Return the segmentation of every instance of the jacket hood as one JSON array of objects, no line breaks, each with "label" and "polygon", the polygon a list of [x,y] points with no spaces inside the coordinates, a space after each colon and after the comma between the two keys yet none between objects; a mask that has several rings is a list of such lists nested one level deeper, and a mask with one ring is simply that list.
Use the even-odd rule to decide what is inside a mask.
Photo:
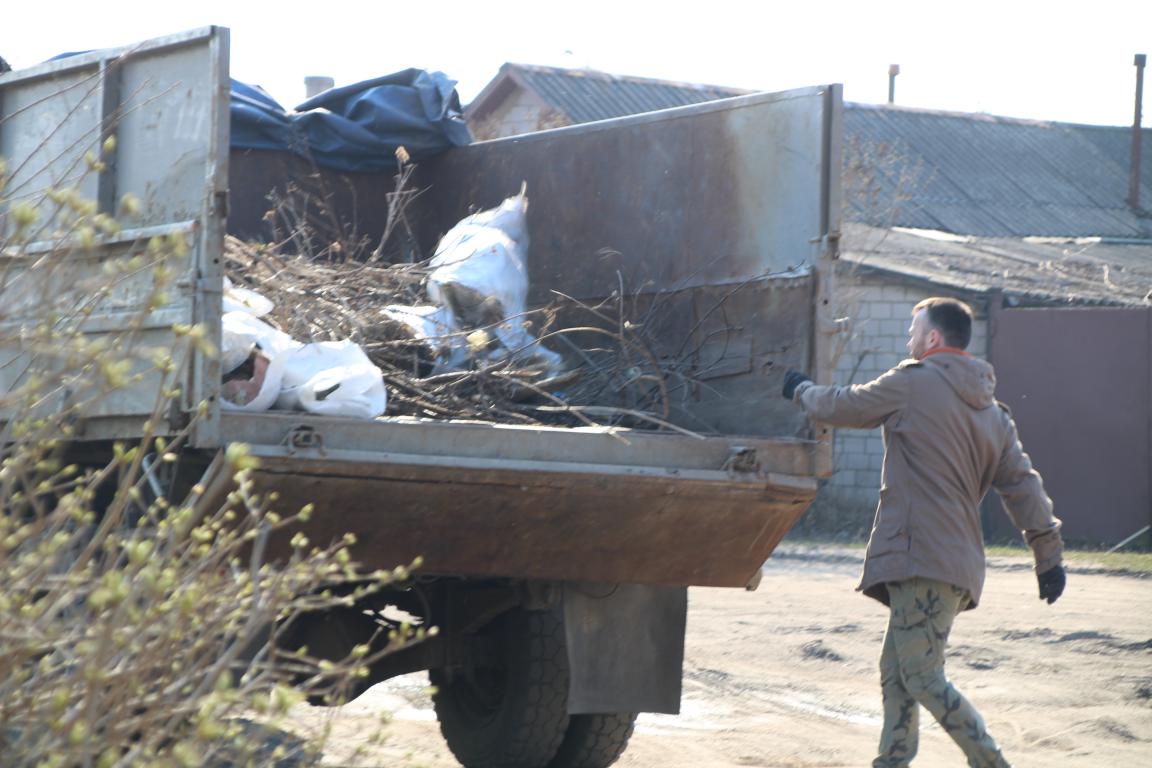
[{"label": "jacket hood", "polygon": [[941,375],[962,400],[972,408],[982,409],[995,404],[994,394],[996,381],[993,367],[985,361],[971,356],[947,352],[942,352],[925,357],[921,362],[927,367]]}]

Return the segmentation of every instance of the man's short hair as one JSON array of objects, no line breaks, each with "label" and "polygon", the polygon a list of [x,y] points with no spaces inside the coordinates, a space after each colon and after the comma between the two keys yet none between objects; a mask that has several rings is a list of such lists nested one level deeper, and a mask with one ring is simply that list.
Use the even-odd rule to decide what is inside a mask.
[{"label": "man's short hair", "polygon": [[971,341],[973,312],[969,305],[957,299],[945,297],[931,297],[920,302],[912,309],[913,316],[921,310],[926,310],[929,324],[941,333],[946,346],[965,350]]}]

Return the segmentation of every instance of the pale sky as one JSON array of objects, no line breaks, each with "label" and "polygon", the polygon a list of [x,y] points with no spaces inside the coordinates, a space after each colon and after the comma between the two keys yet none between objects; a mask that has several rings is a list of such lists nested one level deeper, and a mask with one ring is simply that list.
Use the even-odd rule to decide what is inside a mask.
[{"label": "pale sky", "polygon": [[[833,82],[844,83],[847,101],[886,102],[888,64],[899,63],[896,103],[913,107],[1109,125],[1132,124],[1135,87],[1134,53],[1152,53],[1152,1],[1096,0],[1072,3],[1001,0],[854,2],[835,0],[784,3],[722,0],[646,2],[574,0],[565,3],[474,0],[430,2],[259,2],[204,0],[155,0],[147,3],[86,0],[9,1],[0,15],[0,54],[16,68],[31,66],[60,52],[118,46],[210,24],[230,27],[232,76],[264,87],[287,108],[303,101],[305,75],[329,75],[341,86],[410,67],[442,71],[456,81],[465,104],[508,62],[595,68],[614,73],[773,91]],[[1145,86],[1144,126],[1152,125],[1152,85]]]}]

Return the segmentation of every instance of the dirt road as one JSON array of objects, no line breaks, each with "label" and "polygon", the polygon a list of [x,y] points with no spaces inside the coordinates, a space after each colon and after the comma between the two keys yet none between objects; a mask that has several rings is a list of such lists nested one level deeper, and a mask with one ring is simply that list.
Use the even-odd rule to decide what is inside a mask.
[{"label": "dirt road", "polygon": [[[642,715],[628,751],[617,765],[627,768],[715,768],[737,766],[807,768],[869,765],[881,722],[876,662],[887,616],[884,607],[853,592],[859,572],[859,554],[792,547],[779,552],[768,564],[758,592],[708,589],[691,590],[681,716]],[[959,617],[952,635],[948,665],[953,682],[975,703],[1015,768],[1138,768],[1152,765],[1152,579],[1086,567],[1071,570],[1067,593],[1052,607],[1037,600],[1035,578],[1023,556],[992,559],[982,606]],[[342,709],[336,721],[333,748],[325,759],[330,765],[455,767],[441,739],[420,674],[386,682]],[[918,768],[949,768],[965,765],[961,754],[925,712]],[[362,746],[366,726],[385,710],[393,712],[387,743],[352,760],[350,750]]]}]

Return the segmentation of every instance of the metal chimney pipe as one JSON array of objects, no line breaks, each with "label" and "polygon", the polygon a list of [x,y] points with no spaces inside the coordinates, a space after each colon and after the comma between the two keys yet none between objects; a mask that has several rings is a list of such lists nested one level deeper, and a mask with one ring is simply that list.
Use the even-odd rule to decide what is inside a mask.
[{"label": "metal chimney pipe", "polygon": [[895,80],[896,76],[901,73],[899,64],[891,64],[888,71],[889,79],[888,102],[890,104],[894,104]]},{"label": "metal chimney pipe", "polygon": [[1139,197],[1141,165],[1141,152],[1142,132],[1141,128],[1142,112],[1143,75],[1146,62],[1146,54],[1136,54],[1134,62],[1137,69],[1134,122],[1132,131],[1129,206],[1136,211],[1140,211]]},{"label": "metal chimney pipe", "polygon": [[306,94],[305,98],[309,99],[324,91],[334,87],[334,78],[325,76],[305,76],[304,81]]}]

